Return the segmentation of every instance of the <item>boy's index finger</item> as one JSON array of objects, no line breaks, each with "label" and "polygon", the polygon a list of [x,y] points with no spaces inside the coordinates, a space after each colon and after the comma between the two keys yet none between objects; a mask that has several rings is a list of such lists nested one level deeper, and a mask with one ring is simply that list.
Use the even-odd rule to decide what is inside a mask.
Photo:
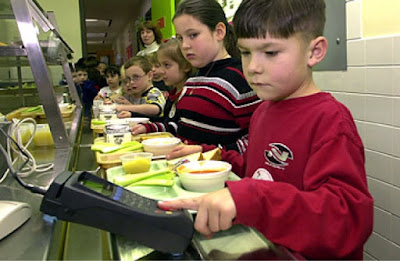
[{"label": "boy's index finger", "polygon": [[200,201],[198,197],[194,197],[194,198],[181,199],[173,200],[168,200],[160,201],[158,202],[158,206],[160,209],[167,210],[174,210],[183,209],[198,210],[199,203]]}]

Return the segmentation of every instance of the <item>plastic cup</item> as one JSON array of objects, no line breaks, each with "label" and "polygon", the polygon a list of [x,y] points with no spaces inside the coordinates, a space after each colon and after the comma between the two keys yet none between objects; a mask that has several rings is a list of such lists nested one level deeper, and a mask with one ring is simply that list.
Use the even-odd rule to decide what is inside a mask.
[{"label": "plastic cup", "polygon": [[152,153],[144,152],[137,152],[135,153],[131,153],[120,156],[120,159],[122,163],[123,168],[126,174],[135,174],[140,173],[147,172],[150,170],[150,166],[153,154]]},{"label": "plastic cup", "polygon": [[37,127],[35,135],[33,139],[35,146],[49,146],[54,145],[54,143],[52,135],[48,124],[37,124]]}]

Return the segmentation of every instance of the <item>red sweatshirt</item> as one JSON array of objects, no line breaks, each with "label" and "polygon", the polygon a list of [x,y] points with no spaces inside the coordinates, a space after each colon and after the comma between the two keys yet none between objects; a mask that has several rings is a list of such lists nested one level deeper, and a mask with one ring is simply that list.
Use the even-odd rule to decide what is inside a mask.
[{"label": "red sweatshirt", "polygon": [[329,93],[322,93],[276,102],[263,102],[255,112],[250,123],[248,148],[243,156],[233,151],[223,152],[223,160],[231,162],[235,173],[242,174],[245,178],[240,181],[229,181],[227,184],[237,207],[237,216],[235,222],[257,228],[261,232],[270,240],[300,253],[309,259],[362,259],[363,246],[372,231],[373,221],[373,200],[368,190],[364,165],[364,148],[351,115],[347,108],[333,98]]}]

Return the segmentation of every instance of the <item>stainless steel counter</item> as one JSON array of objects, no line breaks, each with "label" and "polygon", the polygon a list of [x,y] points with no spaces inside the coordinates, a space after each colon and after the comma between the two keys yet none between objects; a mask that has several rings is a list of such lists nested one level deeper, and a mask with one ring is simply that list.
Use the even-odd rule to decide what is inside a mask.
[{"label": "stainless steel counter", "polygon": [[[140,259],[145,260],[170,259],[177,260],[223,259],[227,260],[242,259],[302,259],[300,255],[295,255],[284,248],[274,245],[255,230],[248,227],[237,225],[226,231],[216,233],[212,239],[206,239],[199,234],[195,232],[192,243],[186,251],[180,255],[172,255],[155,251],[140,244],[98,229],[78,224],[60,221],[53,222],[48,216],[44,216],[39,210],[42,196],[31,193],[20,186],[12,177],[8,176],[5,182],[0,185],[0,199],[21,201],[26,202],[32,206],[33,214],[29,221],[16,231],[0,241],[0,260],[55,260],[135,260]],[[89,149],[94,137],[88,122],[84,121],[75,147],[70,150],[37,150],[33,153],[43,161],[55,161],[56,167],[54,171],[29,177],[29,182],[43,186],[49,185],[57,173],[65,169],[76,170],[87,170],[92,171],[97,168],[93,152]],[[102,175],[102,170],[97,174]]]},{"label": "stainless steel counter", "polygon": [[[48,254],[53,232],[53,224],[52,220],[45,220],[42,213],[39,211],[42,198],[42,195],[32,193],[24,188],[9,174],[4,182],[0,184],[0,200],[9,200],[25,202],[31,206],[32,210],[32,216],[27,222],[18,229],[0,241],[0,260],[46,260]],[[55,162],[55,168],[51,171],[40,174],[33,174],[24,179],[26,182],[40,186],[46,186],[50,184],[53,179],[66,165],[71,154],[71,150],[67,149],[60,149],[56,151],[53,149],[47,148],[42,150],[42,155],[47,153],[48,157],[42,161]]]}]

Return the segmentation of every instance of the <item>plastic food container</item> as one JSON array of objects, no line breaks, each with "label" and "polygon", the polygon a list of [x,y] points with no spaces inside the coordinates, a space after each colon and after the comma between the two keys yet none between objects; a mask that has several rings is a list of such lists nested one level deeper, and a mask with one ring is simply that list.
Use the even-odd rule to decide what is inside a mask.
[{"label": "plastic food container", "polygon": [[105,120],[118,119],[117,114],[117,112],[115,106],[107,106],[103,105],[105,106],[100,106],[99,116],[99,120]]},{"label": "plastic food container", "polygon": [[152,153],[144,152],[136,152],[132,153],[126,154],[120,157],[122,164],[124,170],[126,174],[135,174],[139,173],[148,172],[150,169],[151,162],[153,154]]},{"label": "plastic food container", "polygon": [[144,140],[142,142],[143,148],[145,152],[149,152],[153,153],[154,156],[167,155],[170,151],[181,143],[181,139],[174,137],[168,137],[164,138],[156,138]]},{"label": "plastic food container", "polygon": [[35,146],[49,146],[54,145],[54,143],[52,135],[48,124],[37,124],[37,127],[35,135],[33,139]]},{"label": "plastic food container", "polygon": [[218,161],[208,160],[206,161],[194,161],[183,164],[177,168],[178,175],[184,189],[195,192],[209,192],[218,190],[224,188],[226,181],[231,170],[231,164],[223,161]]},{"label": "plastic food container", "polygon": [[130,129],[128,124],[114,124],[110,125],[106,125],[105,128],[105,140],[107,143],[111,143],[119,145],[120,143],[131,141],[131,136]]},{"label": "plastic food container", "polygon": [[64,112],[68,110],[69,104],[67,103],[62,103],[58,104],[59,107],[61,112]]}]

